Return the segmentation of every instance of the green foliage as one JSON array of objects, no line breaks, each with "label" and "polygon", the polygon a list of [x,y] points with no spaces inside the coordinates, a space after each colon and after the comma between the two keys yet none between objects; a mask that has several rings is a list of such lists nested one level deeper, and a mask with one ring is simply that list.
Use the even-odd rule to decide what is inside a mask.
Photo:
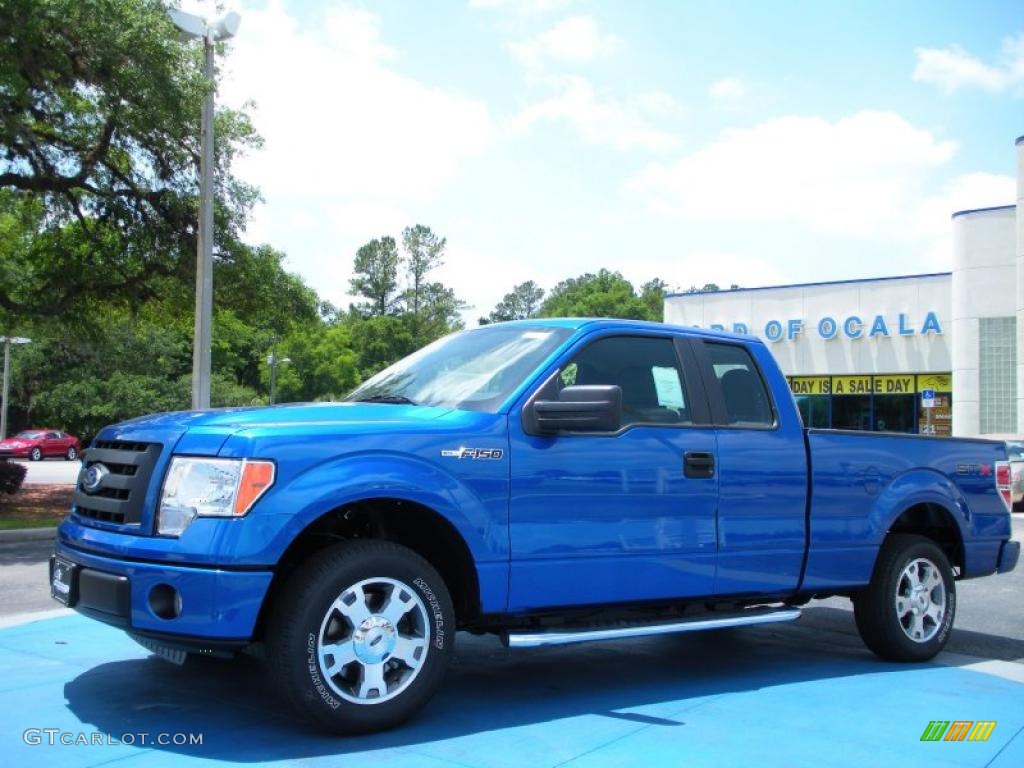
[{"label": "green foliage", "polygon": [[364,319],[356,318],[350,321],[349,325],[353,347],[355,351],[360,380],[365,380],[391,363],[409,354],[416,349],[410,317],[404,316],[377,316]]},{"label": "green foliage", "polygon": [[[353,350],[349,329],[343,325],[327,326],[299,327],[290,335],[277,344],[276,354],[279,360],[276,387],[276,402],[288,402],[340,399],[359,383],[356,354]],[[264,389],[269,390],[270,367],[264,359],[261,368],[261,378]]]},{"label": "green foliage", "polygon": [[[4,0],[0,5],[0,190],[6,190],[0,214],[17,216],[32,236],[4,256],[6,263],[0,284],[0,308],[21,317],[85,311],[97,295],[126,308],[165,296],[160,289],[187,287],[194,265],[197,206],[196,182],[200,105],[210,86],[202,74],[199,44],[182,45],[161,0]],[[231,176],[230,165],[237,153],[260,143],[246,114],[221,109],[216,116],[217,201],[215,218],[216,242],[223,248],[232,245],[256,195],[255,190]]]},{"label": "green foliage", "polygon": [[530,280],[515,286],[512,291],[506,294],[487,318],[479,318],[480,325],[491,323],[532,318],[536,316],[541,307],[545,292],[534,281]]},{"label": "green foliage", "polygon": [[603,317],[633,319],[651,319],[651,308],[634,290],[633,285],[619,273],[603,269],[596,274],[589,273],[562,281],[553,288],[541,307],[539,315],[547,317]]},{"label": "green foliage", "polygon": [[4,459],[0,461],[0,496],[5,495],[14,495],[21,487],[24,479],[27,473],[27,469],[24,465]]},{"label": "green foliage", "polygon": [[399,254],[394,238],[386,236],[371,241],[357,250],[353,270],[355,275],[350,281],[350,292],[364,297],[370,301],[364,308],[368,314],[378,316],[391,314],[397,303]]},{"label": "green foliage", "polygon": [[664,303],[667,286],[666,282],[659,278],[655,278],[641,285],[640,294],[640,298],[647,307],[648,315],[648,319],[663,322],[664,310]]}]

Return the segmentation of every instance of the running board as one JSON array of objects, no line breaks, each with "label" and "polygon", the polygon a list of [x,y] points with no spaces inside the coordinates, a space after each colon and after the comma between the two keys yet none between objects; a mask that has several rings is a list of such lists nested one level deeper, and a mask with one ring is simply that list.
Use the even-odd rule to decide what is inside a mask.
[{"label": "running board", "polygon": [[551,630],[510,632],[502,638],[509,648],[528,648],[552,645],[561,645],[601,640],[619,639],[709,630],[742,626],[792,621],[800,617],[801,612],[798,607],[754,609],[671,622],[603,628],[583,628],[576,630]]}]

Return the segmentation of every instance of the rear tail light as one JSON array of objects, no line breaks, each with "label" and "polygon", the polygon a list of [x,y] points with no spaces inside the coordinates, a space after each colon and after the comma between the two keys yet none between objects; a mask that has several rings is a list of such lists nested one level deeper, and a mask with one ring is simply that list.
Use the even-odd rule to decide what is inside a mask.
[{"label": "rear tail light", "polygon": [[1012,497],[1011,484],[1012,480],[1010,463],[1006,461],[1002,461],[995,464],[995,481],[997,489],[1008,511],[1012,511]]}]

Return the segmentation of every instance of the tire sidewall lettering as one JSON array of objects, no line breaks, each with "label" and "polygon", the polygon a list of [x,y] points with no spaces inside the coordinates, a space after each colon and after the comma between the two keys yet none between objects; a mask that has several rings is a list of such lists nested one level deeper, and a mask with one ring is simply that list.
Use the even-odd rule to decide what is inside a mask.
[{"label": "tire sidewall lettering", "polygon": [[306,663],[315,694],[321,699],[332,709],[337,710],[342,702],[335,698],[321,677],[317,652],[317,637],[315,633],[310,632],[307,639],[306,656]]},{"label": "tire sidewall lettering", "polygon": [[439,601],[431,588],[421,576],[413,580],[413,584],[418,588],[427,602],[434,622],[433,637],[431,644],[438,650],[444,650],[446,637],[443,611]]}]

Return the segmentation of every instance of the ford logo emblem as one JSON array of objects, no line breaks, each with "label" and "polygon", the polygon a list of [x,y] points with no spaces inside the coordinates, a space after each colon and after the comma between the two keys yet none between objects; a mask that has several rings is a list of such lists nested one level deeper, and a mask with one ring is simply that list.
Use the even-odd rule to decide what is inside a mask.
[{"label": "ford logo emblem", "polygon": [[97,492],[103,485],[105,477],[110,474],[110,470],[106,466],[101,463],[97,463],[91,465],[82,471],[80,482],[83,490],[87,493],[91,494]]}]

